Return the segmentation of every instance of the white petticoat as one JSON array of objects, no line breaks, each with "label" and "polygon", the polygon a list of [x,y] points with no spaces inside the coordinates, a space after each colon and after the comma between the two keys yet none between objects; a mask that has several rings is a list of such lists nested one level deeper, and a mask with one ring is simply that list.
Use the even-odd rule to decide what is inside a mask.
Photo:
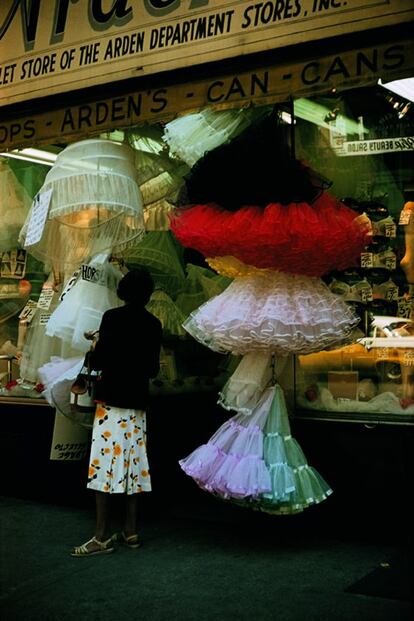
[{"label": "white petticoat", "polygon": [[264,390],[269,384],[272,378],[273,371],[272,360],[272,354],[265,352],[250,352],[243,356],[236,369],[230,378],[219,393],[218,403],[226,409],[233,410],[246,414],[250,414],[253,408],[257,405],[258,401]]},{"label": "white petticoat", "polygon": [[184,324],[185,329],[196,339],[214,351],[242,354],[254,351],[266,351],[284,355],[292,353],[308,353],[332,347],[352,340],[352,331],[359,320],[348,306],[337,296],[318,278],[271,271],[237,278],[220,294],[208,301],[190,315]]},{"label": "white petticoat", "polygon": [[94,331],[98,329],[103,315],[105,311],[123,304],[116,294],[117,285],[124,275],[113,264],[109,263],[105,255],[98,255],[89,265],[99,270],[100,276],[99,282],[93,282],[79,278],[75,285],[70,289],[51,316],[47,324],[46,331],[47,336],[56,336],[66,342],[70,343],[73,348],[81,352],[86,353],[90,346],[90,341],[85,339],[84,332],[89,331]]},{"label": "white petticoat", "polygon": [[185,162],[191,167],[207,152],[236,136],[249,126],[253,120],[268,113],[268,109],[251,107],[246,109],[214,110],[208,108],[199,112],[180,117],[166,124],[163,139],[169,146],[171,153]]}]

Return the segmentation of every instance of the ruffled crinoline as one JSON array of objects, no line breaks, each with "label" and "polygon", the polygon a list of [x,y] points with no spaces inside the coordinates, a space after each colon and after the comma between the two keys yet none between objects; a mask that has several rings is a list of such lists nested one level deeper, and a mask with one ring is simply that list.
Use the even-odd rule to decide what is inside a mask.
[{"label": "ruffled crinoline", "polygon": [[180,462],[182,469],[193,478],[201,488],[222,498],[262,511],[277,514],[300,512],[309,506],[325,499],[333,491],[314,468],[309,466],[301,448],[291,434],[283,391],[279,385],[265,389],[252,415],[239,414],[222,425],[208,442],[197,449],[188,457]]},{"label": "ruffled crinoline", "polygon": [[214,204],[199,205],[176,211],[171,221],[171,230],[181,244],[199,251],[206,257],[221,257],[230,255],[247,264],[260,268],[269,268],[291,273],[320,276],[335,269],[340,270],[359,264],[361,252],[369,242],[370,222],[365,216],[356,216],[354,211],[325,192],[312,206],[306,203],[292,203],[286,207],[275,203],[269,204],[263,209],[256,206],[246,206],[235,212],[229,212]]},{"label": "ruffled crinoline", "polygon": [[[45,312],[41,312],[39,308],[28,326],[26,334],[20,362],[20,377],[29,382],[38,383],[39,379],[38,369],[49,362],[52,357],[58,357],[64,359],[81,355],[83,351],[77,351],[71,347],[72,345],[56,337],[51,337],[46,335],[46,327],[45,318],[53,312],[59,304],[59,300],[60,292],[54,291],[49,309]],[[53,275],[50,275],[48,279],[48,285],[52,286]]]},{"label": "ruffled crinoline", "polygon": [[134,151],[126,145],[108,140],[90,139],[71,144],[62,151],[47,174],[38,197],[46,199],[50,195],[46,221],[39,241],[27,236],[37,201],[32,207],[20,233],[19,242],[40,260],[52,264],[54,268],[63,271],[76,266],[101,252],[120,252],[144,235],[143,199],[137,180],[137,173],[134,167]]},{"label": "ruffled crinoline", "polygon": [[262,395],[253,413],[247,417],[242,414],[238,414],[227,421],[217,430],[208,443],[199,447],[186,458],[179,462],[183,470],[197,482],[199,486],[210,492],[216,493],[224,497],[241,498],[248,496],[256,496],[261,493],[271,490],[270,477],[263,458],[263,429],[274,394],[274,388],[269,388]]},{"label": "ruffled crinoline", "polygon": [[251,107],[244,109],[216,110],[208,108],[199,112],[179,117],[166,124],[163,137],[164,141],[168,144],[171,153],[185,162],[191,167],[207,152],[212,150],[236,136],[246,129],[254,119],[269,114],[270,108],[262,107]]},{"label": "ruffled crinoline", "polygon": [[86,353],[90,346],[90,341],[85,339],[84,332],[93,331],[98,329],[105,311],[123,304],[116,292],[117,286],[124,275],[108,259],[105,255],[99,255],[89,264],[96,269],[97,279],[96,283],[80,277],[73,287],[69,290],[60,303],[50,316],[46,328],[46,335],[59,338],[68,343],[75,350]]},{"label": "ruffled crinoline", "polygon": [[237,278],[219,295],[214,297],[192,312],[183,325],[186,330],[197,340],[213,350],[222,353],[244,354],[254,351],[265,351],[285,355],[293,353],[311,353],[343,344],[352,340],[352,330],[360,320],[339,296],[334,295],[321,279],[269,271],[261,274]]},{"label": "ruffled crinoline", "polygon": [[170,227],[170,215],[174,212],[175,206],[164,198],[144,206],[144,218],[146,231],[167,231]]}]

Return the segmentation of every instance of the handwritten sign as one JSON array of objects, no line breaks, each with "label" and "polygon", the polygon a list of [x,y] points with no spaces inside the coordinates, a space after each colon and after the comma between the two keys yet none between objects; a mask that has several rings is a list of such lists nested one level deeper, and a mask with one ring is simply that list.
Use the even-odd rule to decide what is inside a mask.
[{"label": "handwritten sign", "polygon": [[51,447],[50,460],[71,461],[81,460],[86,456],[90,442],[89,433],[87,429],[73,422],[63,415],[57,412],[55,417],[55,421]]},{"label": "handwritten sign", "polygon": [[25,243],[25,247],[31,246],[39,242],[42,236],[49,208],[52,193],[52,189],[39,193],[35,198],[32,205],[30,218],[27,231]]}]

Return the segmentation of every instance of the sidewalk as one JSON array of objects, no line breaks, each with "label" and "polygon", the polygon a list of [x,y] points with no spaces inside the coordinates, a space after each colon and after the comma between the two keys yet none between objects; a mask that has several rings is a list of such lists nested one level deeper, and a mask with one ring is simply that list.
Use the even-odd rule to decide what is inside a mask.
[{"label": "sidewalk", "polygon": [[0,500],[1,587],[0,614],[2,621],[130,621],[135,619],[146,621],[407,621],[412,618],[412,607],[408,599],[408,555],[399,544],[335,540],[329,533],[326,538],[319,533],[297,532],[284,526],[277,518],[270,520],[250,520],[245,522],[214,521],[175,512],[159,511],[155,517],[144,516],[142,535],[145,544],[138,551],[120,548],[112,554],[87,558],[73,558],[68,554],[71,547],[84,541],[93,534],[94,514],[89,507],[64,507],[2,496]]}]

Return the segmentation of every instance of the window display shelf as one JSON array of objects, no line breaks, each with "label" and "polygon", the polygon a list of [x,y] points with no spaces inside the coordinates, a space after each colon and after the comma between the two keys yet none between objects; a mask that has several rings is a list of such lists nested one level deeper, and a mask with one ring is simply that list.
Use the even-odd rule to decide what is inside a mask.
[{"label": "window display shelf", "polygon": [[293,414],[292,418],[302,420],[324,421],[337,422],[362,423],[368,427],[372,426],[383,425],[414,426],[414,413],[408,414],[369,414],[365,414],[362,412],[332,412],[317,410],[307,410],[299,409]]}]

